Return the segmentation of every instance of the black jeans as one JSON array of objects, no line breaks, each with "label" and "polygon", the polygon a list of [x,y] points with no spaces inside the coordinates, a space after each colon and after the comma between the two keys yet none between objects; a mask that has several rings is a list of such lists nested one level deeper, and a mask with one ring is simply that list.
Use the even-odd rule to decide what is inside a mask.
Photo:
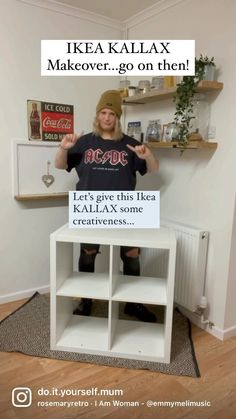
[{"label": "black jeans", "polygon": [[[140,262],[139,260],[140,248],[135,247],[121,246],[120,251],[120,256],[123,262],[123,275],[131,275],[140,276]],[[95,260],[96,256],[99,252],[100,244],[93,244],[81,243],[81,248],[79,262],[79,271],[84,272],[94,272],[95,268]],[[133,249],[138,249],[138,257],[133,257],[127,256],[127,253]],[[90,252],[95,251],[92,253]]]}]

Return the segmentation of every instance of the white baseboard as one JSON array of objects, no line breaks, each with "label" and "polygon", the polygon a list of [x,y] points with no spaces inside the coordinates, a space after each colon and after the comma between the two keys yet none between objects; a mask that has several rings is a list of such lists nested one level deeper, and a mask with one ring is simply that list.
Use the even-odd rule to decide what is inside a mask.
[{"label": "white baseboard", "polygon": [[206,327],[206,329],[205,330],[217,338],[223,341],[233,337],[236,336],[236,326],[230,327],[232,328],[222,329],[218,328],[215,326],[211,327],[213,328]]},{"label": "white baseboard", "polygon": [[35,292],[39,292],[40,294],[44,294],[50,292],[50,287],[49,285],[45,285],[45,286],[34,288],[26,290],[0,296],[0,304],[3,304],[9,302],[31,297]]},{"label": "white baseboard", "polygon": [[221,340],[225,340],[236,336],[236,326],[233,326],[229,328],[223,330],[223,339]]},{"label": "white baseboard", "polygon": [[192,312],[177,305],[177,306],[184,315],[194,324],[200,328],[204,330],[210,334],[223,341],[232,337],[236,336],[236,325],[226,329],[221,329],[215,326],[209,327],[209,325],[201,323],[201,318],[197,314]]}]

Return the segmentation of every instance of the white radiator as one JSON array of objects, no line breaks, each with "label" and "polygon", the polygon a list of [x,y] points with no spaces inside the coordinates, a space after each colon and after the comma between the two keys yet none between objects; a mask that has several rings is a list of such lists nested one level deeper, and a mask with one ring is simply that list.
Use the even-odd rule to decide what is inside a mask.
[{"label": "white radiator", "polygon": [[[175,302],[185,308],[193,312],[195,311],[200,302],[201,297],[204,295],[205,275],[206,271],[207,255],[209,232],[201,229],[165,220],[160,224],[164,227],[173,228],[176,234],[177,242],[176,271],[175,278]],[[155,276],[167,278],[168,260],[168,254],[166,250],[142,249],[141,258],[142,275],[151,276]]]}]

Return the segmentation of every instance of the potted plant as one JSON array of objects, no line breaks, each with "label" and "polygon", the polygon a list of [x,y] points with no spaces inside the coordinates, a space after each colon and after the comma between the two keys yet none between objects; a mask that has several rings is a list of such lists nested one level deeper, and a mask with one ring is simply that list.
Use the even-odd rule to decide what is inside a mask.
[{"label": "potted plant", "polygon": [[201,80],[206,79],[206,67],[215,67],[214,56],[210,60],[207,56],[203,57],[201,54],[199,59],[195,59],[195,76],[184,76],[181,82],[177,86],[176,92],[174,97],[174,101],[176,105],[176,110],[174,116],[174,123],[178,128],[178,140],[179,144],[185,147],[187,145],[189,137],[191,130],[191,122],[194,118],[194,97],[198,85]]},{"label": "potted plant", "polygon": [[216,64],[215,66],[214,56],[210,60],[207,56],[203,57],[201,54],[200,57],[197,61],[196,59],[199,70],[201,73],[202,71],[202,78],[200,78],[204,80],[213,81],[214,80]]}]

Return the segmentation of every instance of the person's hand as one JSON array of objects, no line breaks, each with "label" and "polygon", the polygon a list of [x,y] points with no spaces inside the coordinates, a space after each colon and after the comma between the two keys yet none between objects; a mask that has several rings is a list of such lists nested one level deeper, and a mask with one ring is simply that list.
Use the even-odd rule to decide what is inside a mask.
[{"label": "person's hand", "polygon": [[141,159],[147,159],[151,156],[151,152],[149,148],[143,144],[135,146],[131,146],[130,144],[127,144],[127,147],[132,151]]},{"label": "person's hand", "polygon": [[60,144],[61,146],[64,150],[68,150],[73,147],[78,140],[83,134],[83,131],[80,135],[76,134],[66,134],[62,139]]}]

